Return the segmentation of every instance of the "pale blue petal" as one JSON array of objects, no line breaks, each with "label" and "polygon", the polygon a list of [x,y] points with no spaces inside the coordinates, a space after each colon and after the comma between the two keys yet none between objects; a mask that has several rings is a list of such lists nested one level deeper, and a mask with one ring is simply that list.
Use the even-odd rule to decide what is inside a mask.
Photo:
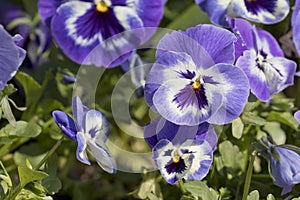
[{"label": "pale blue petal", "polygon": [[300,125],[300,111],[297,111],[294,115],[294,116]]},{"label": "pale blue petal", "polygon": [[85,132],[85,134],[89,134],[89,137],[98,141],[101,143],[106,141],[108,133],[109,133],[109,125],[107,120],[104,115],[100,112],[96,110],[89,110],[86,114],[83,120],[83,128]]},{"label": "pale blue petal", "polygon": [[82,132],[78,132],[76,136],[77,142],[78,142],[78,146],[76,152],[76,156],[79,161],[86,164],[90,165],[90,161],[88,159],[86,150],[87,146],[87,141],[84,134]]},{"label": "pale blue petal", "polygon": [[117,168],[116,163],[114,159],[106,146],[104,142],[100,143],[89,142],[88,144],[88,148],[90,149],[92,154],[99,165],[103,170],[109,173],[116,173]]}]

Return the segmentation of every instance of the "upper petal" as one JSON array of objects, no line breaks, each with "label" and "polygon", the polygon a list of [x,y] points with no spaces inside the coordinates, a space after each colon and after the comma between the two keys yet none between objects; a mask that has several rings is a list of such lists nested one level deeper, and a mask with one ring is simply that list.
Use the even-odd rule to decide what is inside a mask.
[{"label": "upper petal", "polygon": [[293,40],[297,50],[297,51],[300,56],[300,1],[298,0],[296,0],[295,7],[295,8],[292,15],[292,19],[293,33]]},{"label": "upper petal", "polygon": [[50,26],[50,23],[52,18],[56,13],[57,8],[62,4],[70,0],[39,0],[38,3],[38,9],[40,16],[42,20],[46,25]]},{"label": "upper petal", "polygon": [[[174,32],[163,37],[160,41],[158,45],[158,50],[163,50],[179,52],[184,52],[191,56],[193,60],[197,67],[202,68],[210,68],[213,64],[222,62],[232,64],[234,61],[234,47],[233,45],[236,38],[232,33],[224,29],[211,25],[207,25],[203,24],[205,25],[200,25],[187,29],[186,33],[182,32]],[[157,57],[162,54],[160,51],[157,51]]]},{"label": "upper petal", "polygon": [[83,105],[81,99],[77,96],[75,96],[72,100],[72,109],[74,118],[76,123],[76,128],[77,126],[78,131],[82,131],[83,119],[83,118],[85,114],[84,106]]},{"label": "upper petal", "polygon": [[203,11],[207,12],[212,22],[219,25],[226,26],[228,25],[226,21],[225,16],[226,15],[228,11],[228,7],[230,6],[231,0],[196,0],[196,3],[201,7]]},{"label": "upper petal", "polygon": [[61,111],[55,110],[57,111],[53,111],[52,115],[56,123],[63,132],[65,134],[70,138],[74,140],[76,140],[76,136],[77,132],[75,124],[73,120],[70,116],[65,113]]},{"label": "upper petal", "polygon": [[88,134],[90,135],[88,136],[97,141],[101,141],[102,143],[106,141],[109,131],[109,125],[107,120],[104,115],[100,112],[96,110],[89,110],[84,117],[83,122],[83,128],[86,134]]}]

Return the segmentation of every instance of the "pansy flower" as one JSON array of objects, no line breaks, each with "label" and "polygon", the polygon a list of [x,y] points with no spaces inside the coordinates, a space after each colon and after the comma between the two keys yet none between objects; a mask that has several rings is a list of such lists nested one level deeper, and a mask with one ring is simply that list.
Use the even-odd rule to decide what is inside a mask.
[{"label": "pansy flower", "polygon": [[299,57],[300,55],[300,0],[296,0],[295,3],[294,10],[292,15],[292,19],[293,33],[293,40],[295,45],[298,52]]},{"label": "pansy flower", "polygon": [[213,158],[213,152],[218,139],[213,128],[208,123],[204,123],[197,126],[178,126],[160,117],[158,117],[145,126],[144,133],[145,139],[152,149],[153,157],[152,155],[154,161],[161,173],[163,177],[168,183],[173,184],[180,179],[193,180],[201,180],[208,174]]},{"label": "pansy flower", "polygon": [[[42,19],[46,24],[50,24],[52,31],[54,37],[59,46],[69,58],[78,63],[84,64],[108,67],[114,67],[126,60],[130,54],[131,51],[144,42],[153,34],[162,17],[164,5],[163,0],[96,0],[83,0],[79,1],[63,0],[39,0],[38,5],[40,14]],[[143,27],[153,27],[146,30]]]},{"label": "pansy flower", "polygon": [[298,111],[294,114],[295,119],[298,121],[299,125],[300,123],[300,110]]},{"label": "pansy flower", "polygon": [[111,173],[116,173],[116,164],[105,143],[107,139],[109,131],[109,125],[107,120],[103,114],[96,110],[92,109],[90,110],[82,104],[81,99],[77,96],[73,98],[72,105],[74,120],[67,114],[61,111],[57,110],[52,113],[52,114],[57,125],[59,126],[63,133],[73,140],[77,141],[78,145],[76,153],[76,156],[79,161],[86,164],[91,164],[87,156],[87,150],[89,150],[94,157],[97,162],[106,172]]},{"label": "pansy flower", "polygon": [[0,90],[3,90],[8,81],[15,75],[18,69],[22,63],[26,55],[26,51],[15,44],[19,41],[23,39],[22,38],[19,34],[13,37],[4,29],[2,25],[0,25],[0,39],[1,43],[0,48]]},{"label": "pansy flower", "polygon": [[284,58],[284,54],[276,40],[270,33],[261,29],[257,28],[246,21],[241,19],[229,19],[232,29],[238,37],[238,41],[235,43],[236,55],[236,66],[240,67],[246,74],[249,80],[252,93],[259,99],[262,101],[267,101],[272,94],[278,93],[287,87],[293,85],[296,68],[296,64],[294,61]]},{"label": "pansy flower", "polygon": [[156,55],[156,61],[149,73],[146,81],[145,90],[145,97],[146,101],[153,111],[157,112],[167,120],[179,125],[197,125],[205,121],[214,124],[227,124],[240,115],[247,101],[249,93],[249,86],[247,78],[241,69],[232,65],[234,61],[234,42],[236,38],[233,34],[226,30],[212,25],[199,25],[195,27],[190,28],[185,32],[178,31],[165,35],[158,44],[158,49]]},{"label": "pansy flower", "polygon": [[195,0],[197,4],[201,7],[203,11],[207,12],[212,22],[219,25],[227,26],[226,16],[236,17],[240,17],[252,21],[265,24],[273,24],[281,21],[288,15],[289,11],[289,0]]},{"label": "pansy flower", "polygon": [[[270,157],[270,163],[272,176],[274,180],[274,184],[278,186],[283,188],[282,192],[280,193],[283,195],[291,191],[293,186],[296,184],[300,183],[300,170],[299,166],[300,160],[300,155],[296,152],[290,149],[285,148],[277,146],[273,148],[277,151],[278,158],[277,158],[273,156]],[[300,150],[299,148],[298,151]]]}]

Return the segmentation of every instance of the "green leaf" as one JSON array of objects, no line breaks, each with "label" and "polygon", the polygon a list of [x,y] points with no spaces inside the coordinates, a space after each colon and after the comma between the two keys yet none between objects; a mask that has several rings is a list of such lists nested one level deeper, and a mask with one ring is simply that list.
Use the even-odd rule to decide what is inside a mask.
[{"label": "green leaf", "polygon": [[247,200],[259,200],[259,192],[256,190],[253,191],[248,195]]},{"label": "green leaf", "polygon": [[49,158],[45,166],[45,170],[44,170],[49,176],[42,180],[42,185],[47,189],[48,193],[53,195],[54,194],[58,192],[62,187],[62,184],[60,180],[56,175],[56,173],[58,165],[58,156],[55,154]]},{"label": "green leaf", "polygon": [[268,122],[263,128],[264,131],[268,132],[271,136],[274,142],[279,145],[280,144],[285,144],[286,140],[286,134],[281,128],[281,124],[277,122]]},{"label": "green leaf", "polygon": [[141,184],[136,194],[136,196],[140,199],[160,199],[162,198],[162,194],[160,190],[160,188],[155,178],[150,178],[141,183]]},{"label": "green leaf", "polygon": [[17,121],[15,129],[12,125],[8,124],[5,128],[5,132],[10,136],[27,137],[34,137],[38,136],[41,132],[42,131],[41,127],[36,124],[32,122],[26,123],[28,122],[22,121]]},{"label": "green leaf", "polygon": [[235,118],[237,119],[233,120],[232,125],[232,134],[235,138],[239,139],[243,136],[242,135],[244,129],[244,125],[241,119],[242,118],[237,117],[239,118]]},{"label": "green leaf", "polygon": [[40,181],[49,175],[47,173],[35,170],[33,170],[28,160],[26,160],[26,165],[22,166],[18,166],[18,170],[20,182],[21,187],[23,187],[29,183],[33,181]]},{"label": "green leaf", "polygon": [[235,172],[237,172],[244,169],[244,160],[242,152],[239,149],[236,145],[234,145],[229,141],[223,141],[219,146],[219,150],[221,155],[222,161],[225,167],[229,167],[230,168]]},{"label": "green leaf", "polygon": [[214,200],[218,199],[218,195],[219,196],[217,192],[211,188],[208,187],[204,182],[200,181],[188,181],[184,183],[184,188],[188,191],[194,196],[199,197],[203,200]]},{"label": "green leaf", "polygon": [[[27,74],[23,72],[18,72],[15,77],[21,84],[25,91],[26,97],[26,107],[33,106],[31,107],[35,107],[35,105],[39,99],[42,94],[42,89],[40,84],[35,81],[32,77]],[[33,2],[29,3],[32,4],[32,3]]]},{"label": "green leaf", "polygon": [[198,199],[193,196],[184,195],[179,199],[182,200],[196,200]]},{"label": "green leaf", "polygon": [[260,101],[256,101],[254,102],[249,102],[245,105],[244,110],[244,112],[251,112],[252,111],[260,105]]},{"label": "green leaf", "polygon": [[251,112],[244,112],[241,118],[242,118],[242,120],[244,124],[248,124],[258,126],[262,126],[266,124],[266,120],[265,119],[258,116]]},{"label": "green leaf", "polygon": [[62,183],[58,177],[53,175],[51,175],[47,177],[42,180],[42,185],[47,189],[48,193],[52,195],[58,192],[59,192],[59,191],[62,187]]},{"label": "green leaf", "polygon": [[287,112],[281,112],[271,111],[268,116],[267,119],[269,121],[277,121],[286,125],[297,131],[299,125],[297,121],[291,113]]},{"label": "green leaf", "polygon": [[7,97],[4,97],[1,102],[1,105],[4,115],[11,125],[14,127],[16,126],[16,121],[14,116],[11,110],[11,108],[9,104],[8,99]]},{"label": "green leaf", "polygon": [[265,200],[276,200],[274,196],[272,194],[268,194],[267,199]]}]

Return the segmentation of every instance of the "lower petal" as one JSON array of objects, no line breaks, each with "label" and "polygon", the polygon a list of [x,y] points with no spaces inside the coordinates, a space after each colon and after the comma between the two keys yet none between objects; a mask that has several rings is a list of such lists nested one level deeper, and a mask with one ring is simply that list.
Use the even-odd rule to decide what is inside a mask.
[{"label": "lower petal", "polygon": [[92,153],[92,154],[101,168],[105,171],[109,173],[116,173],[117,167],[116,168],[116,163],[114,159],[110,153],[108,149],[104,143],[99,143],[89,142],[88,146]]},{"label": "lower petal", "polygon": [[77,142],[78,142],[78,146],[76,152],[77,159],[81,162],[86,164],[90,165],[90,161],[88,159],[86,151],[87,146],[87,142],[85,136],[82,132],[78,132],[76,136]]}]

